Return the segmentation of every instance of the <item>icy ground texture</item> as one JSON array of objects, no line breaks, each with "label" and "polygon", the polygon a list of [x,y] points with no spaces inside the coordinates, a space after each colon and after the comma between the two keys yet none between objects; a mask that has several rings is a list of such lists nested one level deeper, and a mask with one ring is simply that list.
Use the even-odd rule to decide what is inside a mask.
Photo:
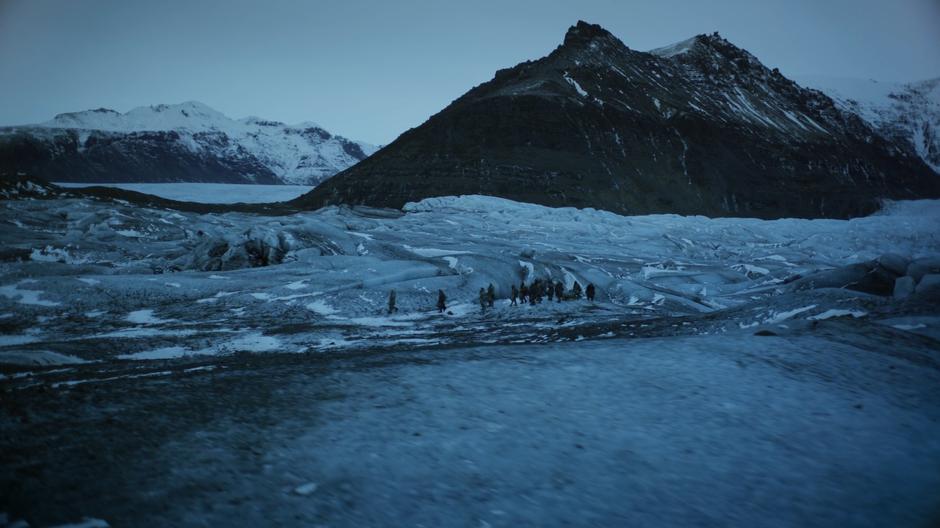
[{"label": "icy ground texture", "polygon": [[[407,207],[407,213],[337,208],[274,218],[244,214],[202,215],[136,207],[129,204],[88,200],[7,200],[2,202],[4,263],[0,272],[0,358],[47,358],[49,352],[88,360],[199,356],[257,350],[303,352],[337,348],[545,340],[578,336],[582,325],[595,334],[647,334],[654,330],[707,335],[850,314],[867,323],[895,316],[902,302],[842,289],[798,289],[786,280],[894,253],[911,260],[940,254],[940,207],[936,201],[900,203],[881,215],[847,221],[720,219],[670,216],[624,217],[594,210],[554,209],[485,197],[433,198]],[[508,307],[509,285],[538,278],[598,285],[597,303],[571,302]],[[492,312],[480,314],[477,291],[492,282],[500,299]],[[938,336],[936,321],[923,317],[908,325],[914,333]],[[439,288],[448,294],[449,312],[441,316],[434,308]],[[386,315],[388,290],[397,290],[398,313]],[[143,311],[151,315],[146,322],[133,317]]]},{"label": "icy ground texture", "polygon": [[[0,203],[0,353],[4,412],[0,414],[0,512],[41,525],[97,518],[119,525],[275,524],[501,526],[590,525],[927,526],[940,516],[940,312],[934,298],[916,292],[896,297],[825,287],[828,269],[871,260],[928,262],[940,255],[940,203],[895,203],[880,215],[847,221],[718,219],[670,216],[625,217],[589,210],[553,209],[482,197],[428,199],[401,212],[335,208],[281,217],[191,214],[96,200],[7,200]],[[599,286],[598,300],[511,307],[504,298],[511,284],[537,276]],[[485,316],[476,303],[479,288],[492,282],[501,298]],[[433,307],[439,287],[449,296],[449,312],[440,316]],[[929,286],[936,271],[927,264],[913,288]],[[386,315],[387,293],[397,290],[399,312]]]},{"label": "icy ground texture", "polygon": [[269,203],[290,201],[310,191],[313,187],[305,185],[222,184],[206,183],[74,183],[60,182],[55,184],[67,188],[79,188],[93,186],[106,186],[139,192],[173,200],[202,203],[222,204],[245,203]]},{"label": "icy ground texture", "polygon": [[925,351],[862,334],[867,328],[829,325],[812,335],[780,337],[744,335],[601,340],[533,345],[507,345],[364,355],[268,355],[223,359],[214,370],[173,369],[162,376],[127,378],[42,392],[29,387],[7,393],[3,420],[0,509],[41,526],[93,517],[121,526],[602,526],[879,527],[932,526],[940,516],[940,373]]}]

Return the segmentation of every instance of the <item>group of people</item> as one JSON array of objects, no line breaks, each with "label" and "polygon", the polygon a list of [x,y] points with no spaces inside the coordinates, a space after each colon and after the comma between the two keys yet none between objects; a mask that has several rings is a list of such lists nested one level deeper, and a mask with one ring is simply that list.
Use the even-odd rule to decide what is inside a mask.
[{"label": "group of people", "polygon": [[[541,303],[545,296],[549,302],[555,300],[560,303],[564,300],[578,300],[584,297],[593,302],[596,294],[596,288],[591,282],[584,290],[579,282],[575,281],[570,291],[566,291],[564,284],[558,280],[554,283],[540,279],[535,279],[529,286],[523,281],[518,288],[513,283],[510,293],[510,306],[516,306],[527,303],[533,305]],[[492,283],[485,289],[481,288],[479,294],[481,310],[485,313],[486,309],[494,306],[495,298],[495,289]]]},{"label": "group of people", "polygon": [[[578,300],[584,297],[593,302],[596,294],[596,287],[590,282],[584,290],[579,282],[575,281],[570,291],[566,291],[564,285],[559,281],[554,283],[540,279],[535,279],[528,287],[523,280],[518,289],[514,283],[511,287],[510,298],[510,306],[527,303],[534,305],[542,302],[543,297],[547,297],[549,303],[554,300],[560,303],[564,300]],[[479,288],[479,303],[483,313],[494,306],[496,298],[495,286],[491,282],[487,288]],[[445,313],[447,297],[442,289],[438,289],[437,309],[439,313]],[[397,311],[395,290],[390,290],[388,304],[388,314],[390,315]]]},{"label": "group of people", "polygon": [[486,313],[485,312],[488,307],[493,307],[495,302],[495,287],[491,282],[486,289],[480,287],[479,294],[479,300],[482,312]]},{"label": "group of people", "polygon": [[520,303],[538,304],[542,302],[543,297],[547,297],[548,301],[578,300],[585,296],[590,301],[594,300],[596,293],[596,287],[590,282],[584,291],[579,281],[575,281],[571,290],[567,292],[561,281],[553,282],[536,279],[528,287],[523,281],[518,289],[512,284],[510,296],[510,306],[516,306]]}]

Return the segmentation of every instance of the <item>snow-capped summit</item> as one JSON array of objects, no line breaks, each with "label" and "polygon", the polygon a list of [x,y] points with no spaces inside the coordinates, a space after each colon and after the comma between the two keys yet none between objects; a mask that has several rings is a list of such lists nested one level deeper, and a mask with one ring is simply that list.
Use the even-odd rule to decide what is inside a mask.
[{"label": "snow-capped summit", "polygon": [[700,34],[688,39],[663,47],[650,50],[649,54],[665,59],[670,59],[680,64],[693,65],[699,68],[712,69],[716,72],[719,67],[730,61],[738,69],[748,69],[755,73],[770,72],[757,58],[745,49],[737,46],[721,36],[717,31],[711,34]]},{"label": "snow-capped summit", "polygon": [[649,53],[660,57],[664,57],[668,58],[688,52],[699,40],[699,36],[698,36],[680,41],[670,45],[650,50]]},{"label": "snow-capped summit", "polygon": [[859,115],[884,135],[911,145],[916,153],[936,172],[940,173],[940,78],[904,84],[862,79],[805,76],[796,79],[802,84],[822,91],[834,99],[841,108]]},{"label": "snow-capped summit", "polygon": [[178,104],[164,104],[138,107],[124,113],[105,108],[60,114],[41,124],[0,129],[0,172],[32,174],[56,181],[79,182],[154,182],[175,181],[243,183],[277,183],[315,185],[377,151],[375,146],[333,135],[312,121],[291,125],[254,116],[238,120],[232,119],[203,103],[189,101]]},{"label": "snow-capped summit", "polygon": [[137,107],[123,114],[110,109],[101,108],[92,110],[59,114],[49,121],[39,124],[44,127],[110,131],[116,132],[165,131],[183,129],[198,131],[214,129],[230,129],[235,122],[221,113],[202,103],[193,101],[170,105],[166,104]]}]

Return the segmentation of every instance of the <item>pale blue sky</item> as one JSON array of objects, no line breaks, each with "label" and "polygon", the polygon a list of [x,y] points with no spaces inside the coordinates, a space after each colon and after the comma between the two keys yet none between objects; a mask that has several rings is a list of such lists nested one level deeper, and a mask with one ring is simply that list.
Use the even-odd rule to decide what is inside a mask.
[{"label": "pale blue sky", "polygon": [[940,77],[940,0],[681,0],[637,1],[585,0],[568,2],[528,1],[367,1],[363,0],[267,1],[0,0],[0,125],[45,121],[57,113],[100,107],[126,111],[135,106],[198,100],[236,118],[252,115],[289,122],[311,120],[348,137],[385,145],[408,128],[416,126],[473,86],[491,78],[495,70],[547,54],[562,41],[566,29],[580,18],[606,27],[633,49],[646,50],[714,30],[788,75],[811,74],[904,81]]}]

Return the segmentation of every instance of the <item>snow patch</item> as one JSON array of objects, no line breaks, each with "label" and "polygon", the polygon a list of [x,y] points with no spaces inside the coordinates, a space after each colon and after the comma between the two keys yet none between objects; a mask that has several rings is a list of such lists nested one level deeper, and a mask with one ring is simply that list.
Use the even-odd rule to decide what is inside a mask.
[{"label": "snow patch", "polygon": [[868,314],[866,311],[858,310],[834,309],[830,309],[819,314],[806,318],[809,320],[824,320],[832,318],[850,316],[854,318],[860,318],[865,316]]},{"label": "snow patch", "polygon": [[207,355],[215,352],[208,349],[197,350],[193,350],[180,346],[171,346],[135,353],[118,355],[116,358],[126,360],[161,360],[174,359],[196,355]]},{"label": "snow patch", "polygon": [[0,287],[0,295],[9,299],[17,300],[19,304],[35,306],[50,307],[60,306],[62,303],[51,301],[43,300],[39,298],[44,292],[36,290],[31,290],[19,289],[18,286],[22,284],[27,284],[34,281],[25,280],[13,285],[8,285]]},{"label": "snow patch", "polygon": [[306,305],[306,308],[311,311],[320,315],[326,316],[330,316],[339,312],[325,301],[321,299],[322,300],[316,300],[311,302]]},{"label": "snow patch", "polygon": [[34,350],[24,351],[0,351],[0,364],[26,365],[33,366],[40,366],[87,363],[87,361],[77,357],[50,351],[38,351]]},{"label": "snow patch", "polygon": [[227,342],[220,346],[221,349],[236,352],[268,352],[284,350],[282,342],[276,337],[264,335],[259,333],[255,333],[236,338]]},{"label": "snow patch", "polygon": [[588,92],[583,89],[577,81],[569,76],[568,72],[564,72],[563,78],[575,89],[580,96],[585,97],[589,95]]},{"label": "snow patch", "polygon": [[160,324],[172,321],[170,320],[165,320],[154,316],[154,310],[150,309],[143,309],[130,312],[125,318],[125,320],[131,323],[145,325]]},{"label": "snow patch", "polygon": [[772,312],[770,316],[765,321],[765,323],[772,324],[778,323],[784,321],[804,312],[814,309],[817,305],[815,304],[787,311],[779,312]]}]

